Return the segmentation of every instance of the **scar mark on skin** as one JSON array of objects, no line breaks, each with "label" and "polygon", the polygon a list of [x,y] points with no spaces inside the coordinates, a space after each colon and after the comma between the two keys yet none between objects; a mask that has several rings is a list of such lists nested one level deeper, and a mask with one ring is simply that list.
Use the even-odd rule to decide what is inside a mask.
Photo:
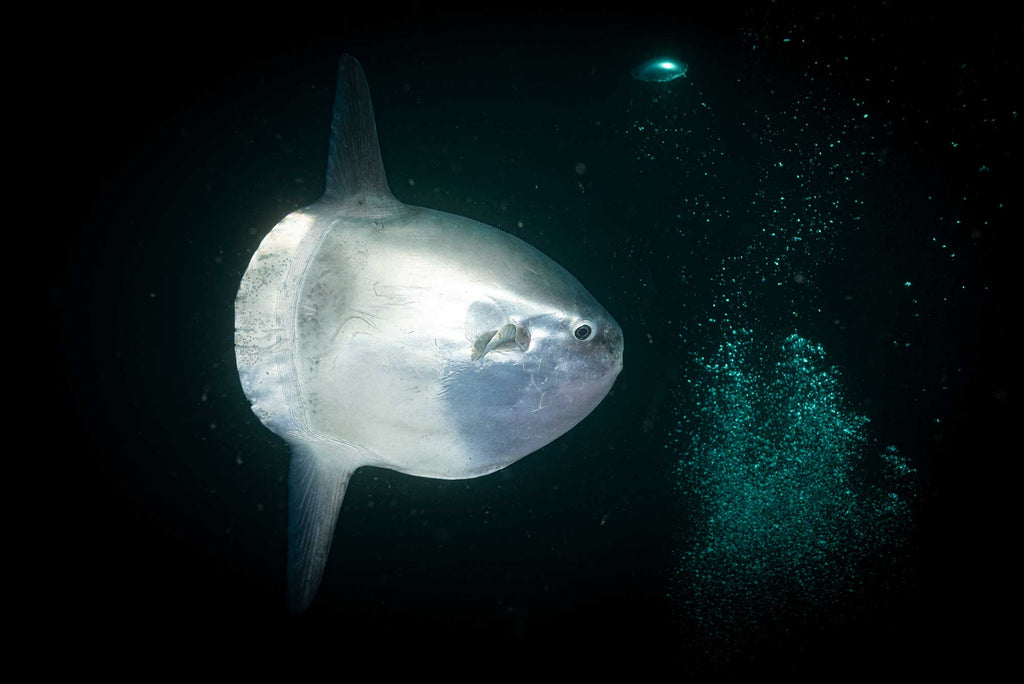
[{"label": "scar mark on skin", "polygon": [[[337,327],[330,341],[333,344],[346,325],[353,320],[359,320],[363,322],[371,328],[375,328],[374,324],[362,316],[358,315],[351,315],[342,321]],[[362,331],[355,331],[355,334],[369,334],[368,332]]]},{"label": "scar mark on skin", "polygon": [[540,398],[537,408],[534,409],[530,412],[535,412],[539,411],[544,408],[543,403],[544,398],[547,392],[542,392]]},{"label": "scar mark on skin", "polygon": [[373,284],[373,292],[378,297],[389,300],[394,304],[399,305],[418,302],[417,294],[424,288],[414,287],[402,287],[383,285],[378,281]]},{"label": "scar mark on skin", "polygon": [[[542,394],[547,391],[542,389],[542,385],[537,383],[536,374],[530,372],[530,385],[535,389],[542,392]],[[546,384],[549,377],[545,376],[541,384]]]}]

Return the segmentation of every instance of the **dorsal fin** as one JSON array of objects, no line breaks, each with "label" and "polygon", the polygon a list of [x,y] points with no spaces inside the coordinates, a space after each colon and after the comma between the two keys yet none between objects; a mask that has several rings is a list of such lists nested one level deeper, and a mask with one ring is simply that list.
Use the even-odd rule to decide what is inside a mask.
[{"label": "dorsal fin", "polygon": [[340,59],[333,112],[326,179],[325,198],[353,205],[351,210],[370,215],[388,211],[397,202],[388,186],[380,153],[369,90],[362,68],[355,58],[346,54]]}]

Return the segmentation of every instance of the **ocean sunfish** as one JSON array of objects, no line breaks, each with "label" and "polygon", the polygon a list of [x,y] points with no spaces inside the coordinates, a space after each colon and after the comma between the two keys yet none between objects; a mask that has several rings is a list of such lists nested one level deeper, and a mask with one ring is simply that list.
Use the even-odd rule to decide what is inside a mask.
[{"label": "ocean sunfish", "polygon": [[557,439],[586,417],[608,393],[622,367],[623,335],[615,320],[564,268],[518,238],[469,218],[401,203],[391,194],[383,169],[368,88],[360,64],[348,54],[340,60],[329,145],[325,194],[315,203],[288,215],[265,236],[242,278],[235,304],[235,353],[241,384],[257,418],[291,446],[288,492],[288,606],[295,613],[310,606],[321,579],[347,483],[356,468],[372,465],[422,477],[449,479],[473,478],[497,471]]}]

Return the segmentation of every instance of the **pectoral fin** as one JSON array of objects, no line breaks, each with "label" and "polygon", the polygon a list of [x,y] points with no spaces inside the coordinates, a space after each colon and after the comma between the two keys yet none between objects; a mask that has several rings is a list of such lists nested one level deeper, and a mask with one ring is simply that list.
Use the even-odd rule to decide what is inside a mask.
[{"label": "pectoral fin", "polygon": [[473,360],[479,360],[492,351],[507,349],[517,349],[524,352],[528,349],[530,342],[530,334],[526,327],[510,323],[494,331],[487,332],[479,337],[474,345],[472,355]]}]

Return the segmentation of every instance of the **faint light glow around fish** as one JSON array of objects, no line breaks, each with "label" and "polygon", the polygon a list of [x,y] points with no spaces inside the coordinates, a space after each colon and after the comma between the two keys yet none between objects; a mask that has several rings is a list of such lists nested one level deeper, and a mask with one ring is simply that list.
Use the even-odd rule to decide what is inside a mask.
[{"label": "faint light glow around fish", "polygon": [[647,82],[667,82],[685,76],[688,70],[688,65],[684,62],[663,58],[659,58],[646,61],[632,69],[631,74],[634,79]]}]

